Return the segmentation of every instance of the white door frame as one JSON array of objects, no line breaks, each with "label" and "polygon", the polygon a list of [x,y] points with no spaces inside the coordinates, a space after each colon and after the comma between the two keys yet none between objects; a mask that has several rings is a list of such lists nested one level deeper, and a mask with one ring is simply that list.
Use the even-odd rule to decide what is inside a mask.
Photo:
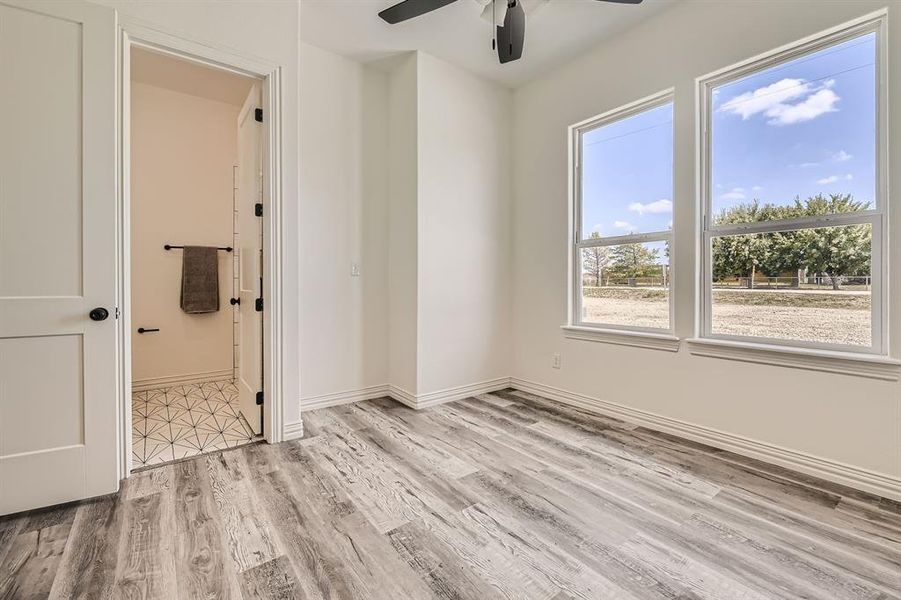
[{"label": "white door frame", "polygon": [[230,49],[193,41],[162,31],[151,24],[119,16],[119,55],[117,79],[118,101],[118,152],[117,177],[118,183],[118,294],[117,305],[121,310],[117,323],[119,344],[118,364],[121,417],[119,436],[120,478],[129,477],[132,462],[131,359],[131,300],[130,207],[130,55],[132,46],[169,54],[180,59],[257,78],[262,81],[264,120],[263,169],[264,173],[263,214],[264,248],[263,283],[264,388],[265,396],[263,420],[265,440],[270,443],[281,442],[283,434],[282,317],[282,267],[284,263],[282,234],[281,135],[281,66],[256,57],[239,54]]}]

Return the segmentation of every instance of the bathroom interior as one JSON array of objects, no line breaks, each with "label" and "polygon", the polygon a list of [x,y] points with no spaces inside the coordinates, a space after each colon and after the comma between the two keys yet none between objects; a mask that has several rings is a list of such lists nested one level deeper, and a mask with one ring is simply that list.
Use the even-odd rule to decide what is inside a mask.
[{"label": "bathroom interior", "polygon": [[261,81],[247,75],[174,56],[148,48],[134,48],[130,64],[130,111],[128,127],[130,154],[130,268],[132,372],[132,470],[254,442],[262,433],[262,315],[260,311],[262,274],[262,164]]}]

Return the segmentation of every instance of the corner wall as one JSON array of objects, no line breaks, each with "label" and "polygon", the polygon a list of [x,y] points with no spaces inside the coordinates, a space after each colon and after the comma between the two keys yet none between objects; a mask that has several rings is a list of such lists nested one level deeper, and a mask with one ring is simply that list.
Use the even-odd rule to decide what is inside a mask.
[{"label": "corner wall", "polygon": [[419,316],[418,395],[429,394],[490,381],[509,376],[511,239],[510,234],[510,181],[512,93],[502,87],[427,54],[419,53],[418,66],[419,111],[418,162],[418,312]]},{"label": "corner wall", "polygon": [[[385,73],[306,43],[300,43],[301,94],[300,209],[300,247],[301,410],[323,397],[385,384],[388,376],[387,340],[388,336],[388,214],[387,131],[388,79]],[[351,274],[354,263],[360,275]]]},{"label": "corner wall", "polygon": [[417,251],[418,209],[417,198],[418,166],[418,129],[419,109],[417,68],[418,60],[416,53],[409,53],[399,58],[389,73],[389,100],[388,109],[389,139],[387,150],[389,161],[389,219],[388,224],[389,246],[389,311],[387,317],[389,325],[389,338],[386,350],[389,357],[389,377],[385,382],[415,395],[418,386],[418,258]]},{"label": "corner wall", "polygon": [[[831,465],[844,465],[857,474],[901,484],[901,383],[694,356],[684,347],[677,353],[566,339],[559,328],[565,323],[568,249],[567,126],[669,87],[675,86],[675,294],[677,334],[683,338],[694,336],[695,233],[697,220],[695,78],[886,6],[871,0],[773,3],[738,0],[728,2],[684,1],[515,92],[513,247],[513,373],[515,378],[605,401],[732,436],[740,436],[783,451],[826,460]],[[901,55],[901,13],[890,16],[891,150],[891,180],[901,179],[901,83],[895,58]],[[892,265],[891,331],[896,356],[901,335],[901,274],[897,260]],[[901,257],[901,204],[892,198],[890,257]],[[552,369],[552,353],[562,354],[562,369]]]},{"label": "corner wall", "polygon": [[[301,240],[302,405],[304,409],[392,393],[409,402],[436,401],[449,393],[509,377],[510,252],[510,91],[421,52],[408,52],[368,66],[301,42]],[[350,275],[353,262],[360,266],[360,277]]]}]

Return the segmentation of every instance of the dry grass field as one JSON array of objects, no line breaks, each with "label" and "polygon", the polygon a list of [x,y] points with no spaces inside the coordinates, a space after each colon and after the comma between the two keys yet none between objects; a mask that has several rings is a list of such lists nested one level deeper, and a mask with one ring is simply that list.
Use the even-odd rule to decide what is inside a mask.
[{"label": "dry grass field", "polygon": [[[776,338],[824,343],[869,346],[871,342],[869,293],[854,291],[800,291],[714,290],[713,331],[718,334]],[[583,303],[583,321],[654,328],[667,328],[669,316],[666,290],[645,288],[587,288]]]}]

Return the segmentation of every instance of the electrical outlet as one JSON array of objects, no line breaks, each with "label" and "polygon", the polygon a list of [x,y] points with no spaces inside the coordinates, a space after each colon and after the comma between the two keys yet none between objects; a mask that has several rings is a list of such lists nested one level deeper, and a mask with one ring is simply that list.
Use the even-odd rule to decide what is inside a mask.
[{"label": "electrical outlet", "polygon": [[561,355],[558,353],[554,353],[552,357],[552,367],[556,369],[560,369],[561,367]]},{"label": "electrical outlet", "polygon": [[360,269],[358,264],[356,263],[352,263],[351,270],[351,276],[355,277],[360,276]]}]

